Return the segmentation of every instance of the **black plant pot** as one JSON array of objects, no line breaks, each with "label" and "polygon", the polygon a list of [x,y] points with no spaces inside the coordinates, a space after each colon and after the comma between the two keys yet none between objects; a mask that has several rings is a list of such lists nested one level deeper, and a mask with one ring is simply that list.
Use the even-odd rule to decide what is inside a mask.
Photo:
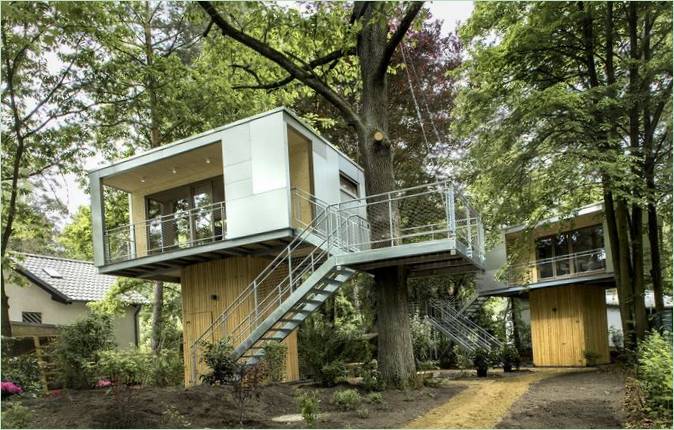
[{"label": "black plant pot", "polygon": [[504,364],[503,367],[504,372],[512,372],[513,370],[512,364]]},{"label": "black plant pot", "polygon": [[477,370],[477,376],[480,377],[486,377],[488,372],[488,368],[486,367],[479,367],[475,370]]}]

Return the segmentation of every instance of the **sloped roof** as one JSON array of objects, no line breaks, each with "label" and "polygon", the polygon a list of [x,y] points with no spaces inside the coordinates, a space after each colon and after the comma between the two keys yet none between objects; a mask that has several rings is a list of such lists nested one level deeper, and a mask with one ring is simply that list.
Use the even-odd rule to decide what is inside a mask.
[{"label": "sloped roof", "polygon": [[[66,302],[79,301],[88,302],[102,300],[118,278],[110,275],[99,274],[93,263],[85,261],[67,259],[49,256],[21,253],[16,253],[15,258],[17,265],[17,272],[24,276],[32,282],[48,291],[55,299]],[[132,291],[124,294],[122,300],[132,304],[140,304],[147,303],[146,299],[138,293]]]}]

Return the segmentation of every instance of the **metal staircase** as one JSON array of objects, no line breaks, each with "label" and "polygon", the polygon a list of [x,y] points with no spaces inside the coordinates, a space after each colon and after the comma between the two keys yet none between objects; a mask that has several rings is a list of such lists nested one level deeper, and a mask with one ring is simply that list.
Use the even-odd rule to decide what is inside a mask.
[{"label": "metal staircase", "polygon": [[[442,262],[441,257],[473,262],[472,271],[476,270],[483,258],[483,234],[479,216],[449,182],[441,182],[330,205],[305,192],[296,192],[298,212],[314,214],[310,222],[297,222],[303,229],[207,328],[190,346],[191,384],[197,383],[203,342],[213,342],[226,336],[234,347],[233,358],[252,365],[263,356],[265,342],[283,340],[330,297],[363,266],[339,264],[341,257],[359,255],[367,262],[369,258],[381,260],[381,251],[391,248],[412,250],[413,254],[424,255],[424,261]],[[434,315],[447,326],[451,324],[466,333],[471,325],[440,307],[432,309]],[[434,251],[445,242],[446,254],[424,254],[424,243],[432,244]]]},{"label": "metal staircase", "polygon": [[502,342],[488,332],[473,321],[470,318],[465,312],[465,308],[458,310],[451,301],[435,299],[430,299],[425,306],[425,314],[433,327],[441,333],[453,341],[463,349],[473,353],[476,349],[497,350],[502,347]]},{"label": "metal staircase", "polygon": [[476,293],[463,302],[463,305],[459,309],[459,313],[467,316],[470,318],[475,318],[479,314],[480,310],[484,304],[489,298],[489,296],[481,296]]}]

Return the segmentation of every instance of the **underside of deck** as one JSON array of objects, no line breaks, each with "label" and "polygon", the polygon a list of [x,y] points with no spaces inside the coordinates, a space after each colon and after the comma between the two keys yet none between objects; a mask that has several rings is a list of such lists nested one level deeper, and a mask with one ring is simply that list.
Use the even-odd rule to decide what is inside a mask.
[{"label": "underside of deck", "polygon": [[182,267],[213,260],[234,256],[265,256],[274,257],[293,240],[294,234],[292,229],[282,229],[277,231],[230,240],[218,241],[188,248],[171,250],[156,254],[116,263],[109,264],[100,268],[100,273],[105,274],[171,282],[180,282],[180,272]]},{"label": "underside of deck", "polygon": [[478,261],[455,247],[455,242],[452,238],[432,241],[400,245],[393,247],[379,248],[341,255],[337,257],[337,264],[345,266],[363,272],[370,272],[386,268],[403,266],[407,268],[409,277],[422,277],[446,274],[468,273],[482,271],[483,267]]}]

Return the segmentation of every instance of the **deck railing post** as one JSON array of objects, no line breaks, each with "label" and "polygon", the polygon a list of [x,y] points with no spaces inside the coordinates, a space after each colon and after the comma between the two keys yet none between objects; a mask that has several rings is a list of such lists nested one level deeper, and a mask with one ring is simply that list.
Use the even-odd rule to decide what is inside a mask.
[{"label": "deck railing post", "polygon": [[472,258],[473,254],[473,242],[472,238],[471,217],[471,212],[466,202],[466,215],[467,237],[467,256]]},{"label": "deck railing post", "polygon": [[447,206],[446,210],[447,214],[448,230],[448,234],[449,238],[455,237],[456,229],[455,207],[454,190],[453,184],[449,184],[447,192],[447,197],[446,202]]},{"label": "deck railing post", "polygon": [[291,294],[293,290],[293,280],[292,259],[289,248],[288,250],[288,268],[289,284]]},{"label": "deck railing post", "polygon": [[254,280],[253,283],[254,306],[254,308],[256,319],[258,315],[258,301],[257,284],[257,280]]},{"label": "deck railing post", "polygon": [[392,205],[391,194],[389,193],[387,194],[388,202],[388,210],[389,228],[390,246],[392,247],[394,246],[393,235],[393,222],[392,209]]}]

